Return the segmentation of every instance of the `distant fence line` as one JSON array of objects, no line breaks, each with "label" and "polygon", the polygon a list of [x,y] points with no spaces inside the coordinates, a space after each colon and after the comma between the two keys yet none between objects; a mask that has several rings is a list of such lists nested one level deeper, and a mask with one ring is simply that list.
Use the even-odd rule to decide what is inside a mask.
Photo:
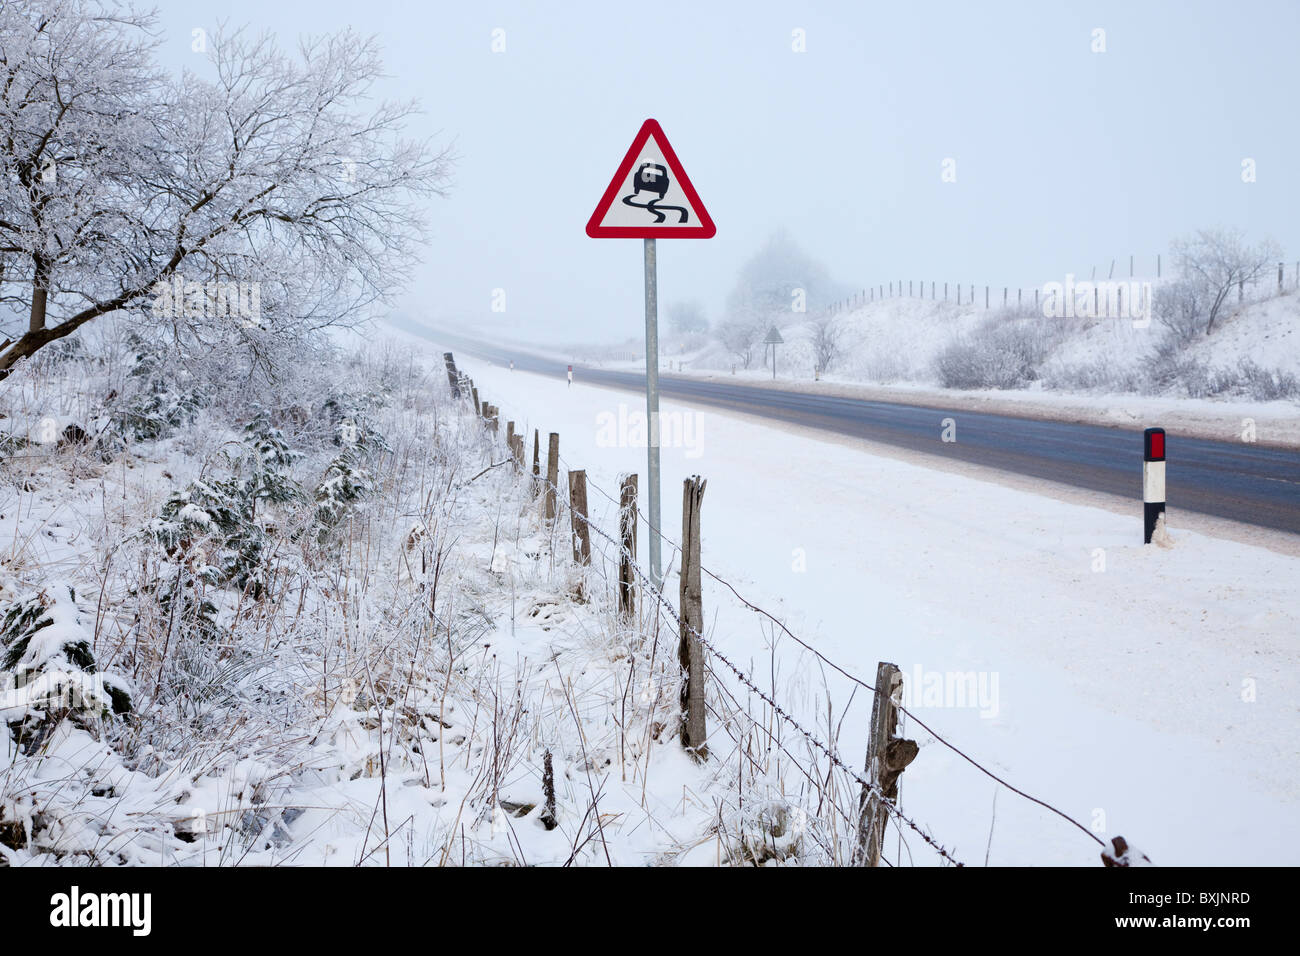
[{"label": "distant fence line", "polygon": [[[988,308],[1026,307],[1029,303],[1029,293],[1033,294],[1033,308],[1040,309],[1044,284],[1028,287],[997,286],[989,284],[942,282],[934,280],[906,280],[900,279],[867,287],[831,304],[826,310],[831,314],[837,314],[890,298],[911,298],[952,301],[959,305]],[[1285,262],[1277,262],[1276,279],[1271,271],[1239,286],[1239,301],[1246,298],[1246,285],[1250,287],[1252,300],[1267,297],[1267,293],[1281,294],[1290,289],[1300,289],[1300,259],[1290,271]],[[1116,281],[1115,271],[1121,261],[1112,259],[1104,278],[1099,280],[1097,267],[1093,267],[1088,278],[1076,280],[1081,282]],[[1136,272],[1137,257],[1129,256],[1127,275],[1119,280],[1139,281],[1151,277]],[[1156,280],[1163,278],[1162,254],[1154,256]],[[1262,286],[1265,295],[1259,295]]]}]

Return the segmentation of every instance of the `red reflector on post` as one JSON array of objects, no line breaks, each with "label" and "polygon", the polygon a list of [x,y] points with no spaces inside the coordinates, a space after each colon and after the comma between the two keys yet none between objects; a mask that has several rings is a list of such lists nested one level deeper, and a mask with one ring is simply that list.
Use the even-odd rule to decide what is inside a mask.
[{"label": "red reflector on post", "polygon": [[1144,429],[1144,461],[1165,461],[1165,429],[1157,427]]}]

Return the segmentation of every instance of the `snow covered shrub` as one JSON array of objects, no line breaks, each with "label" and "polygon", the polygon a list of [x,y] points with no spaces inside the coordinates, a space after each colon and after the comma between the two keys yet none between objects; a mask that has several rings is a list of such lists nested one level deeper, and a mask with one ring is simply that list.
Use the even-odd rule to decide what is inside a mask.
[{"label": "snow covered shrub", "polygon": [[269,413],[260,409],[245,427],[245,438],[237,450],[226,455],[233,474],[226,479],[199,479],[167,499],[159,516],[150,523],[147,532],[165,548],[168,557],[189,560],[194,549],[200,549],[205,578],[212,584],[231,584],[260,597],[265,580],[263,554],[266,543],[265,514],[259,514],[259,505],[297,502],[303,496],[289,469],[301,454],[290,448],[281,431],[271,425]]},{"label": "snow covered shrub", "polygon": [[744,808],[734,812],[717,827],[729,865],[771,866],[785,863],[795,865],[814,865],[823,862],[821,848],[810,837],[810,829],[818,823],[803,808],[778,799],[746,803]]},{"label": "snow covered shrub", "polygon": [[193,422],[198,410],[207,403],[203,389],[192,386],[184,370],[168,363],[165,346],[161,342],[146,340],[134,333],[129,333],[127,343],[135,348],[134,360],[121,396],[116,396],[110,412],[113,430],[123,437],[139,441],[155,440],[165,437],[178,428]]},{"label": "snow covered shrub", "polygon": [[1264,368],[1248,358],[1242,358],[1235,371],[1235,384],[1250,398],[1257,401],[1275,401],[1300,398],[1300,381],[1295,374],[1279,369]]},{"label": "snow covered shrub", "polygon": [[255,596],[260,593],[264,577],[262,564],[265,535],[260,525],[253,522],[252,505],[245,485],[237,480],[196,480],[185,489],[175,493],[166,501],[159,516],[150,522],[147,532],[163,546],[168,557],[185,561],[196,559],[201,565],[203,575],[214,585],[232,584],[241,589],[251,588]]},{"label": "snow covered shrub", "polygon": [[131,689],[124,680],[99,671],[92,649],[92,641],[76,603],[74,590],[66,584],[52,584],[12,602],[0,619],[0,713],[14,738],[27,753],[37,748],[60,719],[67,718],[85,729],[106,718],[131,712]]},{"label": "snow covered shrub", "polygon": [[1049,322],[1040,316],[1026,317],[1007,314],[999,314],[976,329],[967,337],[954,341],[939,353],[935,360],[935,370],[943,387],[963,389],[986,388],[1004,389],[1021,388],[1040,377],[1039,368],[1065,336],[1066,329],[1060,322]]},{"label": "snow covered shrub", "polygon": [[320,413],[334,446],[358,449],[368,455],[391,450],[385,437],[374,422],[374,414],[386,403],[386,396],[376,392],[370,391],[361,393],[343,393],[330,395],[321,405]]},{"label": "snow covered shrub", "polygon": [[1098,360],[1081,364],[1067,365],[1054,365],[1044,370],[1042,380],[1044,388],[1051,389],[1091,391],[1108,391],[1129,392],[1138,391],[1141,379],[1134,369],[1119,367],[1104,361]]},{"label": "snow covered shrub", "polygon": [[355,454],[351,452],[346,452],[330,463],[323,480],[317,486],[314,492],[315,508],[314,518],[316,540],[322,544],[326,543],[347,512],[358,502],[374,492],[375,487],[369,472],[360,465]]},{"label": "snow covered shrub", "polygon": [[1221,369],[1216,370],[1202,360],[1186,353],[1184,342],[1174,334],[1161,341],[1142,365],[1146,373],[1145,391],[1149,393],[1167,393],[1180,394],[1192,398],[1210,397],[1232,391],[1233,385],[1231,373]]},{"label": "snow covered shrub", "polygon": [[258,501],[280,504],[296,500],[302,495],[291,476],[292,465],[302,454],[290,448],[281,430],[273,425],[269,411],[259,407],[244,429],[243,453],[236,463],[243,497],[247,499],[250,516],[256,512]]}]

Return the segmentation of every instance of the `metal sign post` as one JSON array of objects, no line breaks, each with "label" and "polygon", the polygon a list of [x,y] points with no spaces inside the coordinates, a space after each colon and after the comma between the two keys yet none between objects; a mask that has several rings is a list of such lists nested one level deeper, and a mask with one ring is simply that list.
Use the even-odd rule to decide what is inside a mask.
[{"label": "metal sign post", "polygon": [[660,589],[662,585],[661,545],[660,454],[657,319],[657,282],[656,239],[644,238],[644,253],[646,374],[646,398],[648,433],[647,453],[648,497],[648,520],[650,527],[648,539],[650,575],[655,588]]},{"label": "metal sign post", "polygon": [[784,341],[776,327],[772,326],[767,336],[764,341],[766,346],[771,347],[772,363],[772,377],[774,381],[776,377],[776,346],[783,343]]},{"label": "metal sign post", "polygon": [[585,233],[592,238],[642,238],[644,245],[648,506],[649,535],[648,543],[651,580],[656,590],[662,587],[661,547],[660,441],[658,365],[656,238],[712,238],[717,230],[658,123],[652,119],[645,120],[587,224]]}]

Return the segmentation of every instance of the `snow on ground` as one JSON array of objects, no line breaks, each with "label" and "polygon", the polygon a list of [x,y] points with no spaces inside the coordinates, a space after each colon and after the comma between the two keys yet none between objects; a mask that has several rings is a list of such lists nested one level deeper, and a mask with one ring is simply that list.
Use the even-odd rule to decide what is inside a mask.
[{"label": "snow on ground", "polygon": [[[678,538],[681,480],[695,472],[709,479],[703,507],[703,562],[837,663],[870,682],[878,659],[897,662],[920,699],[912,699],[916,717],[1013,784],[1054,804],[1099,834],[1123,834],[1163,865],[1300,864],[1300,649],[1299,559],[1174,528],[1172,549],[1141,546],[1139,510],[1125,516],[932,469],[667,401],[664,427],[680,427],[678,447],[663,449],[664,529]],[[923,749],[902,780],[902,806],[968,863],[1097,865],[1098,846],[1077,829],[996,785],[913,725],[909,728]],[[640,395],[512,372],[458,353],[457,361],[505,418],[559,434],[565,467],[586,469],[593,485],[615,496],[619,472],[645,473],[643,439],[635,425]],[[785,639],[771,652],[770,630],[706,576],[705,616],[710,638],[813,726],[831,701],[839,719],[851,687]],[[839,745],[847,762],[859,765],[870,703],[860,691],[840,726]],[[592,517],[603,528],[615,527],[615,505],[592,490]],[[901,851],[903,863],[933,864],[933,853],[913,838]],[[973,675],[973,699],[958,693]],[[935,697],[935,674],[946,686]],[[899,852],[891,829],[890,857]]]}]

